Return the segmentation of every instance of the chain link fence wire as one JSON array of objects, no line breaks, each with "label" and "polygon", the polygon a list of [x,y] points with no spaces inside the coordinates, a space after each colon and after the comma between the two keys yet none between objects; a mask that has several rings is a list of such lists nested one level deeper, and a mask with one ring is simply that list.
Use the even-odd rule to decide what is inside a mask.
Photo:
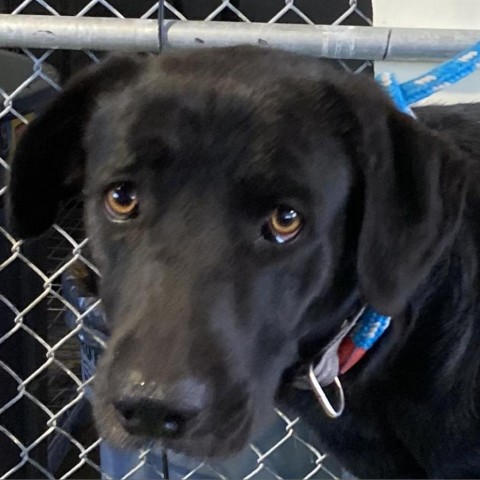
[{"label": "chain link fence wire", "polygon": [[[78,275],[87,270],[97,272],[82,254],[88,242],[83,231],[81,201],[73,200],[63,205],[56,225],[38,241],[22,242],[12,236],[5,226],[2,209],[0,221],[0,423],[0,478],[111,478],[100,458],[102,443],[95,430],[86,393],[91,380],[95,351],[85,346],[85,335],[89,335],[87,318],[97,310],[99,301],[94,298],[83,304],[67,298],[65,276],[73,267]],[[91,51],[63,51],[27,49],[0,50],[0,202],[4,197],[9,157],[21,132],[44,102],[58,91],[71,74],[90,62],[97,62],[102,54]],[[242,22],[268,22],[345,25],[371,25],[371,0],[171,0],[164,3],[166,19]],[[337,478],[342,475],[341,469],[329,461],[300,421],[277,410],[279,426],[267,444],[249,446],[249,462],[238,475],[246,479],[261,478],[283,478],[274,466],[292,460],[292,455],[305,457],[304,471],[294,473],[297,478]],[[156,18],[159,6],[150,0],[72,0],[68,2],[60,0],[0,0],[0,13],[15,15],[91,16],[129,18]],[[122,474],[122,478],[161,478],[167,475],[168,465],[159,466],[156,454],[147,450],[134,455],[135,461]],[[184,470],[176,473],[181,478],[227,478],[220,465],[183,462]],[[341,62],[344,68],[358,73],[370,71],[370,62]]]}]

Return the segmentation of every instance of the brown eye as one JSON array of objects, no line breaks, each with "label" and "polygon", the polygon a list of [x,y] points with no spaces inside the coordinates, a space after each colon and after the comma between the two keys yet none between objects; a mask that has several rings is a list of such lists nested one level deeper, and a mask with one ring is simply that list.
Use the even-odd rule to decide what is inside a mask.
[{"label": "brown eye", "polygon": [[106,192],[105,197],[105,206],[108,213],[113,220],[118,221],[124,221],[132,218],[136,216],[138,212],[138,204],[137,193],[133,184],[126,182],[115,185]]},{"label": "brown eye", "polygon": [[303,224],[303,219],[300,213],[287,206],[279,206],[269,215],[267,222],[264,226],[263,231],[264,236],[267,240],[274,241],[278,243],[284,243],[294,239],[298,234],[302,228]]}]

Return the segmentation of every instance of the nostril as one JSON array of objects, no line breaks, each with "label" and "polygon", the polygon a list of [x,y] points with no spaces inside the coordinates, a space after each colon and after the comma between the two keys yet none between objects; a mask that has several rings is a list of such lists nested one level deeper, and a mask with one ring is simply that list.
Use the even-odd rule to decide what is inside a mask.
[{"label": "nostril", "polygon": [[165,436],[170,436],[179,434],[183,429],[186,422],[185,418],[177,414],[170,414],[164,417],[162,428]]},{"label": "nostril", "polygon": [[134,405],[132,401],[127,400],[125,401],[120,401],[114,402],[114,406],[118,414],[120,421],[124,427],[128,430],[135,428],[140,426],[141,412],[139,411],[139,407]]},{"label": "nostril", "polygon": [[117,407],[117,409],[122,416],[125,420],[130,421],[132,420],[135,414],[134,409],[131,407],[125,407],[119,406],[121,407]]},{"label": "nostril", "polygon": [[134,413],[133,409],[125,409],[122,413],[123,417],[128,421],[132,419],[134,415]]},{"label": "nostril", "polygon": [[118,411],[122,416],[125,420],[130,420],[132,419],[134,414],[133,409],[134,408],[129,407],[117,406],[116,404],[116,407]]}]

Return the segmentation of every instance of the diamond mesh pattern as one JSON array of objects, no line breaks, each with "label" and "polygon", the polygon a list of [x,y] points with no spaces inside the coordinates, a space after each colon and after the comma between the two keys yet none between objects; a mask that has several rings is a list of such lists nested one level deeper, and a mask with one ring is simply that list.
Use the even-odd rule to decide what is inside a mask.
[{"label": "diamond mesh pattern", "polygon": [[[24,477],[39,478],[111,478],[104,470],[99,454],[100,444],[93,425],[85,392],[91,380],[82,377],[79,335],[88,330],[83,320],[99,305],[97,300],[81,311],[79,307],[66,299],[62,287],[62,276],[76,261],[97,272],[82,254],[88,241],[83,235],[79,202],[71,202],[62,208],[57,225],[52,227],[45,238],[33,246],[14,238],[4,226],[0,227],[0,383],[6,390],[0,397],[0,450],[5,461],[0,460],[0,478]],[[247,22],[284,22],[289,23],[371,25],[369,0],[191,0],[172,0],[165,3],[166,18]],[[0,75],[0,197],[4,196],[8,153],[13,148],[15,137],[33,116],[23,100],[34,92],[43,91],[54,93],[71,73],[87,63],[99,60],[95,52],[42,51],[22,49],[15,52],[22,55],[22,68],[13,74],[14,84],[6,87]],[[251,464],[242,475],[244,479],[263,478],[282,478],[275,468],[275,458],[297,455],[301,450],[307,459],[302,471],[295,472],[298,478],[336,478],[341,475],[341,469],[333,463],[331,469],[325,456],[299,426],[299,419],[292,419],[277,410],[278,419],[282,427],[267,448],[250,445]],[[67,2],[59,0],[0,1],[1,13],[22,14],[152,18],[157,14],[157,4],[149,0],[126,1],[78,0]],[[137,453],[133,467],[124,469],[121,478],[162,478],[166,468],[158,463],[158,455],[147,450]],[[227,478],[221,467],[200,463],[184,469],[183,478]],[[360,72],[370,67],[370,62],[341,63],[345,68]],[[74,319],[67,326],[66,316]]]}]

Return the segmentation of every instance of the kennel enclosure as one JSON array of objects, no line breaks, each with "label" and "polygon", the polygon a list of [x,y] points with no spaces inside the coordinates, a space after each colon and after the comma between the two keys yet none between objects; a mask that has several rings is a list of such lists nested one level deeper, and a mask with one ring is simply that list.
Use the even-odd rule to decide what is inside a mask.
[{"label": "kennel enclosure", "polygon": [[[134,454],[115,451],[98,438],[92,420],[88,401],[89,387],[99,352],[94,327],[100,311],[99,300],[87,299],[73,289],[67,272],[77,261],[94,270],[83,254],[89,240],[84,237],[80,201],[74,199],[62,206],[56,227],[38,241],[22,242],[9,232],[2,215],[0,227],[0,436],[0,478],[161,478],[168,475],[172,478],[285,478],[289,475],[305,478],[340,478],[348,475],[324,454],[299,420],[278,412],[278,423],[258,445],[252,445],[242,462],[226,468],[174,457],[166,460],[162,453],[145,450]],[[0,93],[2,104],[0,108],[0,193],[5,193],[8,162],[16,137],[44,103],[56,93],[70,76],[85,64],[98,61],[108,51],[159,52],[161,36],[163,49],[198,48],[246,43],[336,59],[345,68],[358,73],[373,74],[374,62],[428,62],[445,60],[480,38],[479,29],[453,26],[421,29],[408,26],[393,27],[375,24],[375,12],[369,0],[190,0],[171,1],[164,4],[165,22],[158,25],[158,4],[150,0],[77,0],[69,2],[58,0],[28,0],[24,1],[0,1]],[[477,6],[469,3],[470,15]]]}]

